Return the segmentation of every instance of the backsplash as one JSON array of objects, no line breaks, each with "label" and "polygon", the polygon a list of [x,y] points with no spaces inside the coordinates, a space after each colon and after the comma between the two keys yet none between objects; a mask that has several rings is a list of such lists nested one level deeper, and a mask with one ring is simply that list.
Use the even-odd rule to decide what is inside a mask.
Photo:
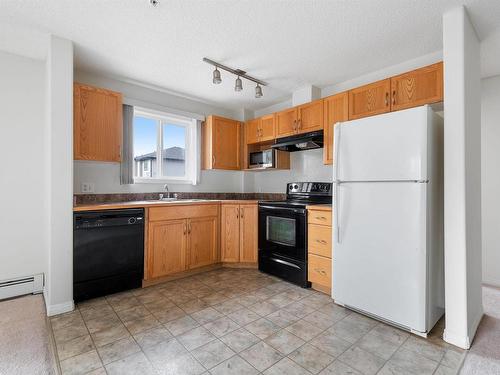
[{"label": "backsplash", "polygon": [[[286,199],[286,194],[278,193],[224,193],[202,192],[171,192],[171,195],[177,194],[179,199],[203,199],[226,200],[282,200]],[[156,200],[159,198],[159,194],[164,194],[166,197],[166,192],[152,192],[148,193],[127,193],[105,194],[74,194],[74,205],[98,203],[124,202],[129,201]]]}]

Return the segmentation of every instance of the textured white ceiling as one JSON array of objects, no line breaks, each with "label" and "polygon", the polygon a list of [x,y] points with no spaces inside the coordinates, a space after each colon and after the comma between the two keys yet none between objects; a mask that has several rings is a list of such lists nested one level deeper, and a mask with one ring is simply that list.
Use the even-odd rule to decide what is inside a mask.
[{"label": "textured white ceiling", "polygon": [[[500,0],[238,0],[161,0],[158,7],[152,7],[147,0],[0,0],[0,22],[44,33],[51,33],[73,40],[75,44],[75,59],[77,68],[130,79],[164,88],[230,108],[262,108],[288,97],[293,90],[309,84],[323,87],[442,49],[441,17],[444,11],[459,4],[466,4],[481,39],[491,38],[500,44],[500,38],[493,36],[500,25]],[[264,98],[254,99],[254,85],[245,80],[243,92],[234,92],[234,77],[222,72],[223,84],[214,86],[211,82],[211,67],[201,61],[204,56],[241,70],[270,83],[264,90]],[[0,48],[16,51],[24,40],[0,37]],[[489,74],[500,74],[500,63],[489,62]],[[30,53],[35,57],[44,53],[36,48]]]}]

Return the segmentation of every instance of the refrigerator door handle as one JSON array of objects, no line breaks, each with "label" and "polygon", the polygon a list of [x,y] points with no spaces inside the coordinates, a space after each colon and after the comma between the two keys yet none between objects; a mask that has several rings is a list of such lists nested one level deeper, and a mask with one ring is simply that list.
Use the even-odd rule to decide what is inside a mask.
[{"label": "refrigerator door handle", "polygon": [[334,181],[338,180],[339,163],[340,147],[341,127],[342,123],[338,123],[334,125],[334,153],[335,151],[334,158]]},{"label": "refrigerator door handle", "polygon": [[338,173],[340,165],[339,155],[340,155],[341,128],[342,123],[338,123],[334,125],[334,149],[335,153],[334,158],[334,179],[335,187],[333,203],[334,229],[335,237],[337,243],[340,243],[340,239],[339,218],[338,214],[339,212],[339,201],[340,203],[339,194],[339,186],[340,182],[338,178]]},{"label": "refrigerator door handle", "polygon": [[334,227],[334,231],[336,239],[336,243],[340,243],[340,235],[339,212],[339,194],[340,188],[339,190],[340,181],[336,180],[335,183],[334,200],[333,211]]}]

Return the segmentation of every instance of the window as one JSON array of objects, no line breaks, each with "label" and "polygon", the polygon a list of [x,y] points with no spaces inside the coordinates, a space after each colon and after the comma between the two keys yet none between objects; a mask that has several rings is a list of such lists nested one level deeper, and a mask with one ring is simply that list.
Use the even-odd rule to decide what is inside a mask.
[{"label": "window", "polygon": [[175,182],[196,184],[197,175],[196,128],[196,120],[160,112],[141,109],[134,108],[133,136],[134,178],[135,183],[160,182]]}]

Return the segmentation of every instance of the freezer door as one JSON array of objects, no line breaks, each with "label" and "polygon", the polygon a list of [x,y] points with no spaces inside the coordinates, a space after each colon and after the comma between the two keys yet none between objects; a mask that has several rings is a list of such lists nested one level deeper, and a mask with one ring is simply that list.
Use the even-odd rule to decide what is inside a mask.
[{"label": "freezer door", "polygon": [[338,302],[364,311],[403,326],[422,332],[426,330],[425,310],[426,282],[426,219],[425,208],[427,183],[391,182],[389,183],[347,183],[337,186],[337,195],[334,203],[335,213],[333,241],[333,298]]},{"label": "freezer door", "polygon": [[406,110],[340,123],[335,126],[335,150],[336,162],[334,178],[342,181],[391,180],[427,180],[427,139],[428,111],[432,110],[427,106],[423,106]]}]

